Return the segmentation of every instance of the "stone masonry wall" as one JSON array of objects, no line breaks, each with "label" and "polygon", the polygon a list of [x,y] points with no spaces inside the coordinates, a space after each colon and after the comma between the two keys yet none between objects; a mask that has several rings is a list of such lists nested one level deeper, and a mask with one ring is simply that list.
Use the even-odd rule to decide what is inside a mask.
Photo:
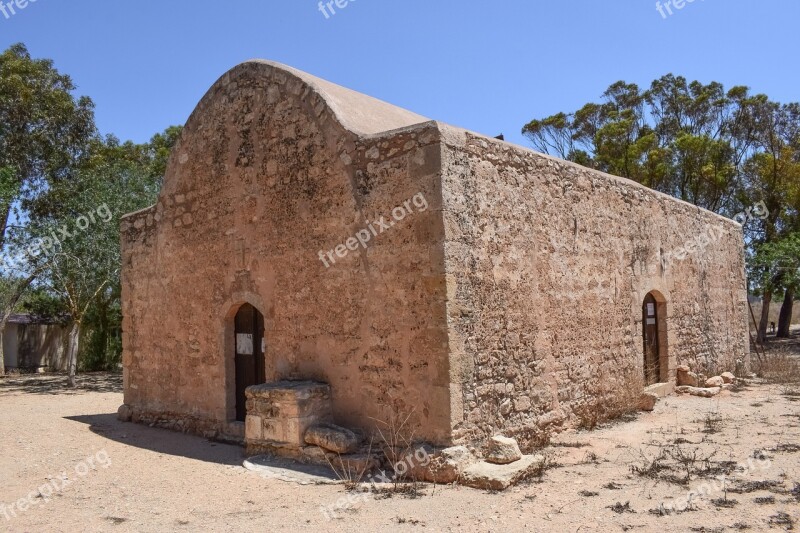
[{"label": "stone masonry wall", "polygon": [[[666,301],[669,379],[674,380],[677,364],[688,364],[696,369],[733,370],[737,362],[749,362],[742,235],[739,224],[624,180],[444,125],[443,189],[451,353],[453,382],[463,384],[459,397],[463,419],[454,425],[455,441],[479,439],[498,430],[531,444],[538,428],[573,423],[576,410],[619,393],[623,387],[638,386],[634,377],[643,375],[642,303],[651,290]],[[661,261],[666,255],[710,228],[716,228],[720,239],[681,260]]]},{"label": "stone masonry wall", "polygon": [[[341,116],[348,98],[327,100],[318,87],[288,70],[253,61],[236,67],[212,87],[188,122],[170,160],[163,190],[155,206],[123,218],[123,357],[126,418],[213,436],[243,434],[235,419],[233,317],[241,304],[250,303],[264,314],[268,382],[309,380],[330,384],[333,418],[339,424],[369,431],[407,419],[406,433],[436,445],[477,441],[498,431],[530,445],[543,428],[574,423],[578,411],[642,384],[642,302],[649,292],[657,296],[665,326],[663,367],[672,381],[679,363],[708,374],[749,364],[742,234],[738,224],[630,182],[432,121],[378,134],[357,134],[344,127]],[[688,242],[713,229],[714,241],[680,259],[666,259]],[[350,104],[350,118],[361,125],[375,113]],[[355,236],[373,234],[362,247]]]},{"label": "stone masonry wall", "polygon": [[[314,380],[330,384],[336,423],[368,430],[407,412],[419,438],[446,445],[451,437],[440,184],[439,173],[441,151],[436,124],[424,124],[388,135],[360,137],[343,128],[322,96],[293,74],[261,64],[245,63],[227,74],[208,93],[190,119],[170,161],[162,193],[156,206],[125,218],[122,223],[125,402],[135,418],[158,419],[161,415],[188,420],[182,427],[220,433],[236,433],[229,422],[235,417],[232,316],[245,301],[259,309],[265,318],[267,380]],[[317,253],[335,249],[382,216],[391,219],[393,208],[406,204],[412,211],[361,247],[326,268]],[[421,194],[428,208],[406,202]]]}]

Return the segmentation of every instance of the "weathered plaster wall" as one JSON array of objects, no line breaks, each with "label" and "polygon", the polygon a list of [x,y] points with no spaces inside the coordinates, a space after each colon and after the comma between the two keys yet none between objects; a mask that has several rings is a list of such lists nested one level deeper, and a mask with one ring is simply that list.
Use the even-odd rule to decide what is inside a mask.
[{"label": "weathered plaster wall", "polygon": [[[628,379],[643,373],[642,303],[647,292],[656,291],[666,302],[669,379],[674,380],[676,365],[733,371],[737,358],[748,362],[744,264],[741,229],[738,224],[630,182],[443,125],[443,191],[450,332],[453,382],[463,384],[453,401],[461,401],[462,420],[454,425],[457,440],[470,440],[498,430],[526,441],[534,438],[531,428],[567,423],[577,408],[602,398],[602,393],[617,395]],[[682,261],[674,261],[664,270],[661,258],[711,227],[720,228],[723,237]]]},{"label": "weathered plaster wall", "polygon": [[[123,219],[123,284],[125,400],[136,419],[152,420],[163,426],[208,433],[233,432],[226,422],[235,418],[232,320],[238,306],[248,301],[265,315],[267,380],[308,379],[331,384],[334,417],[341,424],[369,429],[402,413],[413,413],[410,421],[420,437],[435,443],[447,443],[451,437],[441,215],[440,150],[435,123],[423,124],[387,135],[357,135],[342,127],[328,102],[312,87],[288,71],[260,63],[247,63],[231,71],[213,87],[190,119],[170,161],[164,187],[156,206]],[[332,250],[375,221],[418,194],[424,195],[429,208],[415,211],[371,240],[367,249],[359,248],[326,269],[317,252]]]}]

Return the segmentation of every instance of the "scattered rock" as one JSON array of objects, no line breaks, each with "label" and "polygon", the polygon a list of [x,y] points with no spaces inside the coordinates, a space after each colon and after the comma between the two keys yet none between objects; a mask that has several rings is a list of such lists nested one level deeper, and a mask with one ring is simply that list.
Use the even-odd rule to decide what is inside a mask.
[{"label": "scattered rock", "polygon": [[702,388],[686,386],[681,386],[676,388],[676,392],[681,393],[687,393],[691,395],[708,398],[718,395],[722,389],[721,387],[706,388]]},{"label": "scattered rock", "polygon": [[659,398],[655,393],[649,392],[645,392],[640,396],[639,403],[639,409],[643,411],[653,411],[657,402]]},{"label": "scattered rock", "polygon": [[486,461],[490,463],[503,465],[512,463],[521,459],[522,455],[518,443],[514,439],[501,436],[493,436],[488,443],[488,449],[486,455]]},{"label": "scattered rock", "polygon": [[431,473],[431,477],[430,481],[441,483],[452,483],[459,479],[465,469],[476,462],[475,456],[464,446],[457,446],[441,450],[438,454],[433,456],[430,463],[426,468]]},{"label": "scattered rock", "polygon": [[720,377],[725,381],[723,382],[727,384],[731,384],[735,383],[736,379],[736,378],[734,374],[729,372],[725,372],[720,375]]},{"label": "scattered rock", "polygon": [[[384,449],[385,454],[390,460],[395,471],[410,479],[442,484],[449,484],[460,480],[464,469],[477,462],[476,457],[464,446],[457,446],[438,450],[426,444],[421,444],[410,450],[404,452],[403,455],[388,448]],[[405,467],[399,464],[405,462]]]},{"label": "scattered rock", "polygon": [[499,465],[481,461],[470,466],[464,471],[461,481],[463,485],[474,488],[500,491],[528,477],[541,468],[545,458],[540,455],[525,455],[519,460],[511,464]]},{"label": "scattered rock", "polygon": [[689,386],[696,387],[700,385],[699,380],[697,374],[691,372],[688,365],[682,365],[677,368],[676,377],[676,381],[678,386]]},{"label": "scattered rock", "polygon": [[355,452],[359,449],[360,441],[356,434],[348,429],[332,424],[323,424],[310,427],[306,432],[304,438],[306,443],[318,446],[326,450],[341,454],[347,454]]},{"label": "scattered rock", "polygon": [[720,376],[716,376],[711,378],[710,378],[705,381],[705,387],[707,388],[720,387],[725,383],[725,380]]}]

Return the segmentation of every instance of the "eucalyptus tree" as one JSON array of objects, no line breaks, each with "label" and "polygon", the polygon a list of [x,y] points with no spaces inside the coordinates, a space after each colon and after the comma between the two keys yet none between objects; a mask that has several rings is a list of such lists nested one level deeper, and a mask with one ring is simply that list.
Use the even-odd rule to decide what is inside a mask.
[{"label": "eucalyptus tree", "polygon": [[98,332],[100,340],[98,357],[107,360],[107,337],[110,329],[118,328],[120,319],[118,312],[111,316],[112,310],[119,309],[121,260],[119,226],[122,215],[153,205],[160,190],[167,153],[178,137],[181,128],[171,128],[164,133],[156,135],[149,144],[122,143],[110,136],[95,144],[88,162],[76,174],[74,179],[62,181],[40,196],[33,205],[32,211],[35,215],[28,224],[29,233],[37,236],[37,242],[41,245],[43,270],[39,280],[62,304],[69,316],[70,328],[67,359],[70,385],[74,385],[74,378],[77,371],[82,338],[88,332]]},{"label": "eucalyptus tree", "polygon": [[[521,130],[536,149],[599,170],[631,179],[672,196],[727,216],[743,211],[759,202],[766,204],[768,215],[762,220],[748,221],[744,228],[748,256],[753,256],[758,246],[778,242],[800,227],[800,103],[780,104],[763,95],[752,95],[747,87],[736,86],[726,91],[722,84],[715,82],[706,84],[670,74],[652,82],[647,90],[623,81],[612,84],[603,94],[601,102],[589,102],[575,112],[560,112],[548,117],[531,121]],[[783,284],[780,277],[768,280],[763,277],[764,264],[748,269],[765,302],[758,326],[760,339],[765,340],[771,301],[776,290],[784,290],[783,316],[790,316],[795,289]]]},{"label": "eucalyptus tree", "polygon": [[29,203],[55,184],[70,178],[76,167],[85,157],[91,141],[95,136],[93,104],[89,98],[74,96],[75,86],[69,76],[60,73],[49,59],[32,59],[24,44],[15,44],[0,54],[0,277],[4,278],[0,292],[0,339],[4,333],[10,313],[41,272],[37,261],[26,261],[28,245],[24,223]]}]

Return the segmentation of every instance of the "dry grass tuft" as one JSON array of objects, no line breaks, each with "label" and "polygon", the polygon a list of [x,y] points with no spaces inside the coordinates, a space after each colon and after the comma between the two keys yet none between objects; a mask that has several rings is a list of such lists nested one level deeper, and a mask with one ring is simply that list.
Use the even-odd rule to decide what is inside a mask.
[{"label": "dry grass tuft", "polygon": [[770,383],[789,385],[800,385],[800,359],[785,348],[779,348],[768,352],[764,355],[763,359],[755,364],[755,371],[757,375]]},{"label": "dry grass tuft", "polygon": [[784,512],[778,512],[777,514],[770,517],[769,524],[774,525],[786,526],[786,530],[793,530],[795,523],[791,516]]},{"label": "dry grass tuft", "polygon": [[629,513],[636,513],[631,507],[629,501],[623,504],[621,502],[617,502],[613,505],[607,506],[607,508],[613,511],[618,514]]}]

